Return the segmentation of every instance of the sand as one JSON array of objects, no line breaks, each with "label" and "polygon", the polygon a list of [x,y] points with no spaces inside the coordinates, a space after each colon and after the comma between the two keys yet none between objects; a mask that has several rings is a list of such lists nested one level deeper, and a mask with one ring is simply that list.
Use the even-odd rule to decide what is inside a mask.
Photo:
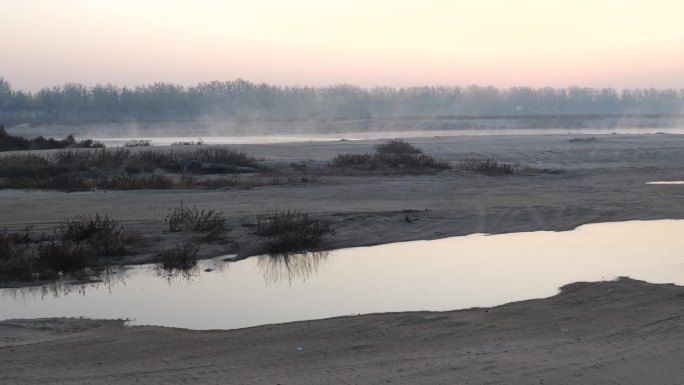
[{"label": "sand", "polygon": [[597,384],[676,384],[684,377],[684,323],[684,288],[671,285],[654,285],[626,279],[618,281],[568,284],[558,296],[513,303],[489,309],[482,308],[438,313],[417,312],[363,315],[265,326],[228,331],[196,331],[146,326],[134,327],[124,326],[121,321],[66,319],[14,320],[0,321],[0,384],[299,384]]},{"label": "sand", "polygon": [[[120,321],[60,319],[0,321],[0,384],[127,384],[132,383],[267,384],[374,383],[565,384],[608,383],[631,384],[674,384],[684,379],[683,350],[684,287],[654,285],[625,279],[617,282],[581,283],[569,285],[556,297],[514,303],[490,309],[475,309],[441,313],[398,313],[357,316],[226,331],[193,331],[155,327],[127,327]],[[322,176],[317,183],[214,191],[61,192],[0,190],[0,227],[17,228],[27,224],[47,227],[88,210],[106,213],[142,235],[160,233],[167,210],[182,200],[185,204],[223,210],[232,229],[226,251],[248,255],[256,238],[244,224],[253,222],[255,213],[275,208],[299,209],[333,220],[337,232],[321,248],[336,248],[420,239],[429,239],[480,232],[493,233],[540,230],[568,230],[585,223],[647,219],[684,219],[684,187],[675,185],[645,185],[649,181],[684,180],[684,136],[672,135],[604,135],[591,142],[570,142],[574,135],[426,138],[409,140],[431,155],[453,162],[473,155],[531,166],[533,170],[519,175],[492,177],[456,171],[416,176]],[[302,143],[238,146],[276,165],[302,161],[312,168],[323,165],[338,152],[371,152],[374,141],[322,143]],[[122,259],[121,263],[145,261],[145,257]]]},{"label": "sand", "polygon": [[[320,246],[321,250],[478,233],[497,233],[542,230],[570,230],[582,224],[611,221],[684,218],[684,188],[676,185],[645,185],[650,181],[684,179],[684,135],[604,135],[591,142],[570,142],[577,135],[537,135],[531,136],[448,137],[409,139],[429,155],[453,162],[469,157],[491,157],[504,162],[517,162],[535,170],[519,175],[492,177],[456,171],[442,172],[434,175],[370,176],[319,176],[315,183],[212,191],[160,190],[75,192],[0,190],[0,227],[19,228],[32,223],[38,229],[49,229],[60,221],[86,213],[106,213],[132,231],[140,234],[153,244],[164,230],[163,220],[169,209],[182,202],[186,205],[223,211],[228,220],[230,243],[202,248],[203,257],[234,253],[247,256],[258,252],[259,240],[245,224],[255,223],[255,214],[278,208],[302,210],[333,221],[336,233]],[[235,146],[266,160],[267,164],[277,167],[294,162],[307,164],[309,168],[323,167],[337,153],[370,152],[377,140]],[[154,253],[121,259],[118,263],[138,263],[153,261]]]}]

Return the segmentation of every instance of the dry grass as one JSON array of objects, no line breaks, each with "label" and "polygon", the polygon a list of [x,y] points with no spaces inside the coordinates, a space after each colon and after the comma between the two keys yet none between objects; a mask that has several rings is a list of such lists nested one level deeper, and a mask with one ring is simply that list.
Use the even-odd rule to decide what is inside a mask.
[{"label": "dry grass", "polygon": [[170,209],[165,219],[167,226],[168,232],[188,232],[201,234],[203,240],[210,240],[223,238],[227,232],[226,223],[223,213],[215,210],[208,210],[204,209],[200,210],[195,207],[190,208],[185,206],[181,202],[180,206]]},{"label": "dry grass", "polygon": [[309,213],[287,210],[289,211],[276,211],[266,214],[258,214],[256,217],[256,224],[255,233],[260,236],[266,239],[264,243],[266,250],[271,253],[284,253],[304,250],[304,249],[318,245],[327,236],[334,233],[330,222],[322,219],[314,219],[310,217]]},{"label": "dry grass", "polygon": [[[206,146],[202,148],[185,151],[170,151],[147,149],[132,151],[127,148],[84,150],[61,150],[43,156],[32,154],[14,154],[0,157],[0,188],[39,189],[52,189],[64,191],[83,191],[95,189],[125,190],[182,188],[183,184],[172,177],[150,173],[160,170],[167,173],[180,173],[186,171],[184,166],[190,162],[195,162],[242,167],[259,170],[260,166],[254,157],[246,153],[219,146]],[[208,188],[212,188],[217,183],[210,184]],[[221,169],[221,173],[231,172]]]},{"label": "dry grass", "polygon": [[125,251],[122,238],[123,227],[106,215],[102,216],[97,213],[93,215],[81,215],[62,224],[59,231],[61,240],[83,243],[87,243],[95,252],[104,255],[122,255]]},{"label": "dry grass", "polygon": [[399,139],[395,139],[375,146],[377,153],[373,154],[339,154],[329,162],[329,166],[338,169],[375,171],[377,172],[415,174],[432,173],[452,168],[447,162],[435,159],[428,155],[423,154],[421,150]]},{"label": "dry grass", "polygon": [[200,246],[196,243],[190,242],[185,243],[175,244],[170,248],[165,249],[157,255],[157,261],[163,268],[168,270],[179,269],[189,269],[195,266],[198,260],[197,255]]},{"label": "dry grass", "polygon": [[482,160],[470,158],[469,159],[465,159],[458,162],[457,168],[464,171],[474,172],[490,176],[513,174],[515,169],[515,165],[497,162],[496,160],[490,159],[482,159]]},{"label": "dry grass", "polygon": [[392,139],[385,143],[376,145],[375,146],[377,153],[382,154],[419,154],[423,151],[406,142],[401,139]]},{"label": "dry grass", "polygon": [[89,269],[93,270],[99,267],[102,257],[122,254],[126,252],[122,236],[123,228],[115,221],[106,216],[95,215],[82,215],[61,223],[52,236],[41,235],[36,238],[32,233],[32,229],[28,228],[21,232],[10,232],[6,230],[0,232],[0,279],[5,280],[30,281],[36,279],[50,279]]}]

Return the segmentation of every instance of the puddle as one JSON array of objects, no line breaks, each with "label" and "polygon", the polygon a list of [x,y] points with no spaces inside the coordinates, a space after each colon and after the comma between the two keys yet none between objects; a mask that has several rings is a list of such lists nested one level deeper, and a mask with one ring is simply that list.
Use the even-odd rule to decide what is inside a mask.
[{"label": "puddle", "polygon": [[659,221],[640,221],[586,225],[569,232],[533,232],[486,236],[479,234],[428,241],[419,241],[277,257],[261,256],[237,262],[223,262],[221,258],[203,261],[194,269],[184,274],[169,275],[150,264],[122,269],[105,276],[105,282],[76,285],[61,283],[40,287],[0,290],[0,319],[72,316],[96,318],[130,318],[133,325],[157,325],[198,329],[230,329],[274,323],[378,312],[421,310],[446,310],[503,304],[508,302],[554,295],[562,285],[577,281],[611,280],[623,275],[651,282],[684,284],[684,220],[663,220]]},{"label": "puddle", "polygon": [[648,185],[684,185],[684,181],[654,181],[650,182],[645,183]]}]

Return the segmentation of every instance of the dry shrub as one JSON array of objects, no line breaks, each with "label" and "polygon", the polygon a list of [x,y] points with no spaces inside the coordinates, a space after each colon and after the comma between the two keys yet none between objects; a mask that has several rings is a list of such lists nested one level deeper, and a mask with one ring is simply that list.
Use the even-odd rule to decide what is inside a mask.
[{"label": "dry shrub", "polygon": [[170,209],[165,219],[168,226],[168,231],[173,232],[184,232],[201,233],[204,240],[217,239],[223,237],[227,231],[225,223],[225,219],[222,212],[214,210],[207,210],[205,209],[199,210],[195,207],[190,208],[185,206],[181,202],[180,206]]},{"label": "dry shrub", "polygon": [[419,154],[423,152],[421,150],[406,142],[401,139],[392,139],[385,143],[376,145],[375,146],[376,151],[380,154]]},{"label": "dry shrub", "polygon": [[500,163],[492,159],[477,160],[477,159],[470,158],[459,161],[457,168],[465,171],[469,171],[491,176],[510,174],[514,174],[514,166],[509,164]]},{"label": "dry shrub", "polygon": [[47,277],[51,277],[59,273],[65,273],[83,270],[93,265],[93,260],[88,254],[86,249],[82,243],[74,241],[52,241],[38,245],[37,260],[40,274]]},{"label": "dry shrub", "polygon": [[119,255],[125,252],[121,236],[123,229],[117,222],[111,219],[106,215],[102,216],[97,213],[94,215],[81,215],[72,220],[66,222],[60,226],[60,233],[62,241],[69,241],[81,243],[85,242],[97,253],[105,255]]},{"label": "dry shrub", "polygon": [[185,242],[187,243],[176,244],[172,247],[161,251],[157,256],[157,261],[163,268],[168,270],[175,269],[189,269],[195,266],[198,260],[197,255],[199,248],[198,244],[191,242]]},{"label": "dry shrub", "polygon": [[258,214],[256,217],[256,223],[255,234],[266,238],[264,243],[268,252],[273,253],[282,253],[286,252],[299,251],[305,248],[316,246],[328,235],[334,233],[331,222],[324,220],[310,218],[309,213],[289,210],[287,211],[276,211],[266,214]]}]

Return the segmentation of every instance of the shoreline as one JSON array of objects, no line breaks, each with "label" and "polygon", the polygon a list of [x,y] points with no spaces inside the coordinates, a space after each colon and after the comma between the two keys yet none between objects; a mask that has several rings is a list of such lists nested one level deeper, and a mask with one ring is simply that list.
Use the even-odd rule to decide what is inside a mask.
[{"label": "shoreline", "polygon": [[[500,161],[528,165],[536,170],[550,169],[560,171],[556,173],[533,171],[521,174],[493,177],[458,171],[448,171],[427,175],[322,175],[315,183],[212,190],[159,190],[64,192],[33,190],[0,190],[0,227],[18,230],[28,225],[35,225],[35,231],[51,231],[58,222],[84,214],[108,215],[138,237],[140,253],[106,261],[110,265],[140,264],[154,261],[158,245],[169,238],[164,234],[164,220],[170,209],[183,202],[186,206],[218,210],[224,213],[229,231],[227,242],[203,246],[198,257],[204,259],[226,254],[238,254],[240,258],[261,254],[260,239],[252,230],[256,214],[273,210],[297,210],[332,221],[335,233],[311,251],[330,250],[416,240],[428,240],[478,233],[496,234],[529,231],[561,231],[573,229],[584,224],[633,220],[684,219],[684,189],[677,185],[646,185],[649,181],[684,180],[684,135],[604,135],[589,143],[572,142],[573,135],[539,136],[527,137],[416,138],[409,141],[429,155],[451,162],[470,157],[491,157]],[[268,164],[301,164],[311,168],[320,167],[338,153],[369,152],[378,141],[301,143],[231,146],[265,159]]]},{"label": "shoreline", "polygon": [[614,281],[582,282],[565,285],[556,296],[515,302],[490,308],[478,308],[441,312],[408,312],[372,314],[268,325],[224,331],[214,330],[201,331],[149,326],[125,326],[123,320],[59,319],[10,320],[0,322],[0,381],[19,384],[37,384],[49,380],[68,384],[81,382],[131,384],[141,381],[152,384],[185,381],[204,384],[221,383],[278,383],[285,384],[322,383],[331,380],[375,384],[391,382],[400,384],[461,382],[524,384],[542,381],[552,383],[581,383],[619,380],[623,384],[639,383],[662,384],[676,382],[682,375],[681,362],[684,357],[680,342],[684,337],[681,321],[684,317],[684,287],[667,284],[654,284],[622,278]]},{"label": "shoreline", "polygon": [[[260,326],[245,329],[200,331],[146,326],[124,326],[122,322],[84,319],[44,319],[0,321],[0,382],[21,384],[64,383],[202,383],[268,383],[293,384],[337,382],[373,384],[458,383],[593,383],[615,381],[624,384],[670,384],[683,377],[684,287],[622,279],[618,281],[570,284],[554,297],[515,302],[495,307],[439,312],[408,312],[375,314]],[[75,192],[0,190],[0,227],[20,228],[32,222],[41,230],[88,210],[109,215],[148,242],[160,242],[165,214],[180,201],[189,206],[224,211],[231,242],[221,246],[221,253],[239,252],[247,256],[257,240],[250,227],[256,213],[276,209],[301,210],[332,221],[337,232],[320,246],[324,250],[481,233],[497,234],[539,230],[564,231],[589,223],[660,219],[684,219],[684,188],[676,185],[646,185],[648,181],[684,180],[684,135],[604,135],[591,142],[572,142],[574,135],[518,137],[476,137],[420,138],[408,140],[427,154],[451,162],[470,157],[487,158],[561,172],[555,173],[534,172],[518,175],[492,177],[462,172],[446,172],[430,175],[331,175],[311,184],[252,187],[248,189]],[[334,142],[233,146],[276,164],[322,165],[338,153],[369,152],[378,141]],[[151,262],[150,254],[113,261],[120,265]],[[219,249],[207,248],[203,257],[215,256]]]}]

